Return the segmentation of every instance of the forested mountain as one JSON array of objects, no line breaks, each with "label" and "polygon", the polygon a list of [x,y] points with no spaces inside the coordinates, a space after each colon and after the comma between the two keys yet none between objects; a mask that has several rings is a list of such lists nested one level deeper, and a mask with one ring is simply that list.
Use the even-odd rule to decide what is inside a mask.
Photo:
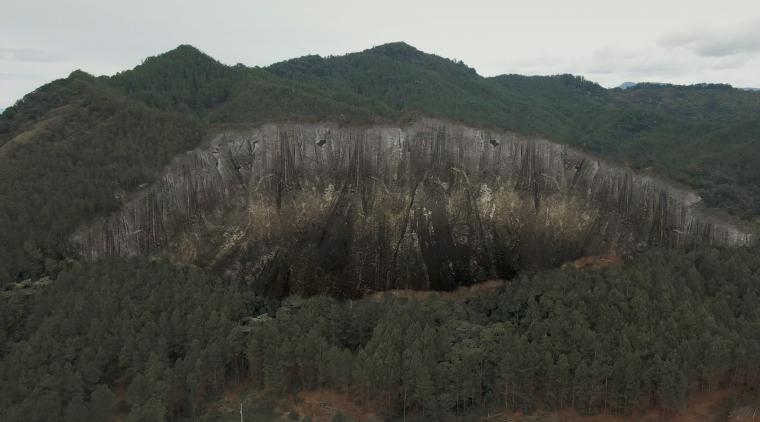
[{"label": "forested mountain", "polygon": [[95,78],[80,71],[40,88],[6,110],[0,118],[0,232],[5,240],[0,248],[0,278],[14,278],[42,268],[37,249],[47,258],[60,259],[64,256],[62,240],[79,223],[116,207],[115,191],[127,192],[149,179],[175,155],[200,144],[209,125],[251,124],[292,119],[355,122],[403,120],[419,114],[445,117],[470,124],[504,128],[522,133],[548,136],[553,140],[584,146],[593,152],[626,161],[638,168],[652,168],[698,189],[707,203],[751,219],[760,213],[759,94],[719,85],[682,87],[641,84],[626,90],[608,90],[575,76],[527,77],[512,75],[484,78],[466,65],[419,51],[401,42],[339,57],[308,56],[273,65],[265,69],[223,65],[190,46],[181,46],[116,76]]},{"label": "forested mountain", "polygon": [[0,279],[5,281],[49,271],[64,257],[67,237],[78,224],[114,209],[123,195],[151,178],[176,155],[197,146],[205,136],[208,125],[225,122],[244,122],[248,124],[297,118],[365,121],[373,115],[361,105],[345,104],[316,89],[285,81],[262,70],[224,66],[191,47],[183,46],[161,56],[149,59],[135,69],[112,76],[96,78],[80,71],[42,87],[28,95],[0,116],[0,206]]},{"label": "forested mountain", "polygon": [[[426,116],[495,131],[501,130],[575,146],[586,154],[622,162],[647,175],[665,175],[697,190],[707,204],[752,223],[760,216],[760,93],[719,85],[680,86],[649,84],[609,90],[575,75],[482,77],[465,64],[422,52],[404,43],[392,43],[339,57],[308,56],[262,67],[226,66],[190,46],[181,46],[117,75],[96,77],[80,71],[36,89],[0,115],[0,421],[87,420],[224,420],[212,404],[234,386],[248,385],[282,395],[310,389],[329,389],[354,397],[363,406],[379,406],[384,419],[444,420],[462,417],[474,419],[493,410],[522,411],[573,409],[580,413],[633,414],[654,407],[677,413],[691,391],[727,387],[737,392],[736,405],[760,401],[760,337],[760,265],[757,247],[722,249],[702,245],[635,252],[624,266],[586,271],[563,269],[521,272],[498,291],[476,295],[462,301],[397,299],[345,301],[324,297],[260,297],[246,280],[230,280],[218,271],[147,258],[110,258],[87,263],[72,252],[71,235],[84,224],[111,215],[166,174],[164,169],[186,153],[234,129],[244,133],[263,124],[283,122],[327,122],[348,127],[401,125]],[[315,242],[334,235],[340,248],[353,246],[343,241],[346,223],[336,218]],[[412,208],[388,203],[404,221],[402,236],[422,226],[408,217]],[[439,180],[424,188],[450,195],[448,182]],[[211,225],[212,218],[187,215],[187,224]],[[280,183],[271,185],[278,198],[296,186]],[[538,182],[531,181],[535,208],[538,216]],[[346,139],[358,144],[358,130],[347,129]],[[241,164],[231,159],[231,174],[240,174]],[[145,205],[164,214],[159,201]],[[653,214],[671,211],[649,205]],[[384,230],[375,241],[389,243]],[[288,172],[264,176],[287,179]],[[326,135],[310,148],[322,148]],[[653,223],[652,230],[674,231]],[[479,210],[454,210],[471,216]],[[256,144],[245,140],[253,156]],[[273,271],[264,265],[251,271]]]}]

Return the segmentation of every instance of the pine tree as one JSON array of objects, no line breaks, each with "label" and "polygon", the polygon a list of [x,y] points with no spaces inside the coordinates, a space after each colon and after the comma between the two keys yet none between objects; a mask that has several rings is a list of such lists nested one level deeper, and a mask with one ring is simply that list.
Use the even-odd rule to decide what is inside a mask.
[{"label": "pine tree", "polygon": [[113,408],[116,401],[116,397],[106,384],[98,384],[91,394],[89,405],[91,417],[91,420],[98,421],[105,421],[111,419]]}]

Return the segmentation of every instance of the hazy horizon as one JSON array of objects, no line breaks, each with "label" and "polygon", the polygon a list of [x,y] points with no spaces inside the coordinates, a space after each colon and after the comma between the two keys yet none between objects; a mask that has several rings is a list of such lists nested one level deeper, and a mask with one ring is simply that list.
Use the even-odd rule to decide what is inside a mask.
[{"label": "hazy horizon", "polygon": [[137,66],[144,58],[168,51],[183,43],[193,45],[223,63],[262,66],[307,54],[339,55],[360,51],[389,42],[402,41],[428,53],[462,61],[486,77],[501,74],[545,75],[572,73],[611,88],[626,82],[653,82],[678,84],[725,83],[741,88],[760,86],[760,7],[747,0],[727,0],[718,4],[697,4],[681,0],[671,2],[641,1],[628,8],[597,0],[569,3],[546,1],[525,4],[516,2],[483,0],[466,3],[419,1],[411,4],[396,0],[358,5],[344,0],[320,2],[294,1],[283,4],[221,0],[212,5],[197,1],[156,3],[140,0],[122,4],[89,0],[33,0],[6,6],[0,24],[0,109],[8,107],[31,90],[79,69],[97,75],[109,75]]}]

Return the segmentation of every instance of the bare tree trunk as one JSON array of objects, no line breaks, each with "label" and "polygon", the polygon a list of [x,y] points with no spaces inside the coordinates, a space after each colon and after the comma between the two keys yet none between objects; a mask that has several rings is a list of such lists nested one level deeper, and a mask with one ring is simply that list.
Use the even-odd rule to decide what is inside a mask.
[{"label": "bare tree trunk", "polygon": [[403,399],[403,407],[402,411],[403,415],[403,421],[405,421],[406,409],[406,405],[407,391],[406,386],[404,386]]},{"label": "bare tree trunk", "polygon": [[505,381],[504,400],[506,410],[507,409],[509,409],[509,403],[508,399],[509,397],[508,393],[509,393],[508,385],[508,381]]}]

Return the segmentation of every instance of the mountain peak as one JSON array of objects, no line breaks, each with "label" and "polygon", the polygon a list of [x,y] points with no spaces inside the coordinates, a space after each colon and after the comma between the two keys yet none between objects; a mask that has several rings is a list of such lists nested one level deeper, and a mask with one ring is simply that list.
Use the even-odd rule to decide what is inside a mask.
[{"label": "mountain peak", "polygon": [[402,57],[418,56],[424,53],[416,48],[402,41],[397,41],[380,45],[364,51],[371,53],[377,53],[389,56]]},{"label": "mountain peak", "polygon": [[198,60],[217,61],[194,46],[187,44],[182,44],[173,49],[147,59],[158,59],[162,58],[175,59],[193,59]]},{"label": "mountain peak", "polygon": [[191,45],[180,45],[174,49],[156,56],[149,57],[136,67],[131,70],[119,73],[109,80],[112,84],[123,89],[125,93],[135,96],[150,106],[166,110],[201,110],[226,99],[234,82],[233,74],[237,71],[221,63]]},{"label": "mountain peak", "polygon": [[135,72],[158,72],[163,73],[182,72],[186,73],[201,68],[213,68],[216,73],[224,73],[226,67],[212,57],[191,45],[183,44],[175,48],[166,52],[146,58],[142,63],[133,69],[119,74],[116,76],[122,76],[126,74],[131,74]]}]

